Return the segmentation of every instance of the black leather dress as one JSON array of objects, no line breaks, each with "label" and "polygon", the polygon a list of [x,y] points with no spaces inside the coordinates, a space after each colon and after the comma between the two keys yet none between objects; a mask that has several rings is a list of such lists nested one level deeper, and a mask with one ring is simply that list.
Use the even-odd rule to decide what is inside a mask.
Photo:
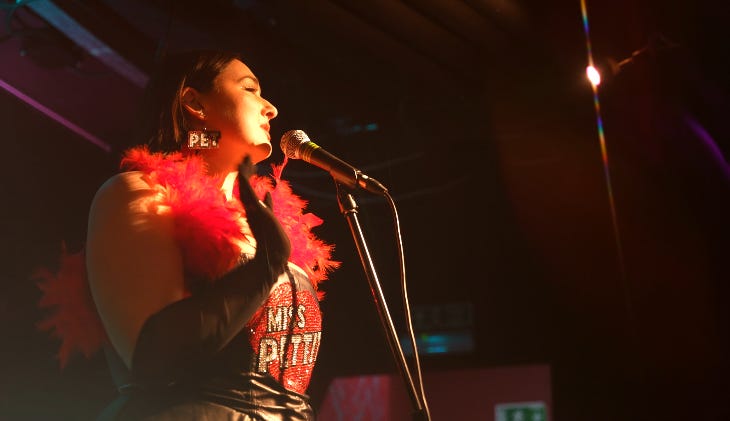
[{"label": "black leather dress", "polygon": [[[107,349],[106,354],[111,372],[120,394],[98,417],[98,421],[239,420],[314,420],[315,416],[305,392],[310,379],[318,351],[321,334],[321,316],[316,293],[304,272],[291,264],[286,273],[281,275],[273,286],[262,294],[263,304],[252,295],[248,301],[257,307],[251,309],[252,316],[243,325],[232,327],[237,333],[212,351],[200,352],[177,352],[171,347],[168,355],[152,355],[136,366],[138,349],[136,349],[132,370],[127,369],[114,349]],[[220,320],[206,314],[200,327],[176,325],[166,321],[164,326],[154,330],[157,342],[164,344],[166,339],[158,336],[188,336],[185,343],[220,341]],[[158,373],[150,375],[156,364],[165,364],[171,360],[177,360],[163,377]]]}]

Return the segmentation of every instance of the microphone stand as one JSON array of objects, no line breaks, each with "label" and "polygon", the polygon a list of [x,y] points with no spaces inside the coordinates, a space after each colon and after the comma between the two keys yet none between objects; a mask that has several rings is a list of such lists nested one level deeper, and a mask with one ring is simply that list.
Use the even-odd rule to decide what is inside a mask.
[{"label": "microphone stand", "polygon": [[339,206],[341,212],[346,219],[357,248],[358,253],[371,289],[380,320],[384,328],[390,349],[398,365],[414,408],[413,421],[429,421],[428,415],[417,391],[401,346],[381,288],[364,236],[359,223],[357,205],[352,194],[346,191],[341,184],[335,181]]}]

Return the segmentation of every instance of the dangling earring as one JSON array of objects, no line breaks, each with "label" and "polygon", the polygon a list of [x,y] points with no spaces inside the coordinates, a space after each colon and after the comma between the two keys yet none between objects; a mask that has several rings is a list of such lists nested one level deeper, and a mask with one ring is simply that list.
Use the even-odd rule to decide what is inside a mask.
[{"label": "dangling earring", "polygon": [[[204,126],[203,130],[191,130],[187,131],[187,140],[186,147],[189,149],[209,149],[218,148],[218,141],[221,135],[219,131],[207,130]],[[199,114],[201,120],[205,120],[205,113],[200,109]]]}]

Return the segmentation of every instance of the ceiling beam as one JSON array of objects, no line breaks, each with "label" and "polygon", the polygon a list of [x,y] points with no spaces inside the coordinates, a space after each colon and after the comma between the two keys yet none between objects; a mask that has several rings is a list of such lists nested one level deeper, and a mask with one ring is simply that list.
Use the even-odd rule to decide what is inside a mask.
[{"label": "ceiling beam", "polygon": [[137,86],[142,87],[147,83],[148,75],[107,44],[52,1],[29,2],[27,6],[91,55],[106,65],[111,69],[127,79]]}]

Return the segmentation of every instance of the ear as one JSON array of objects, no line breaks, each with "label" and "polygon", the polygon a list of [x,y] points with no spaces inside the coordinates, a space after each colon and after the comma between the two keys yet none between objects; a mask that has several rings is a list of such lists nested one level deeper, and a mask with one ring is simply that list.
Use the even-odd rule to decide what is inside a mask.
[{"label": "ear", "polygon": [[204,112],[203,107],[199,99],[199,92],[195,89],[191,87],[184,87],[181,96],[181,103],[191,116],[195,118],[203,120],[204,118]]}]

